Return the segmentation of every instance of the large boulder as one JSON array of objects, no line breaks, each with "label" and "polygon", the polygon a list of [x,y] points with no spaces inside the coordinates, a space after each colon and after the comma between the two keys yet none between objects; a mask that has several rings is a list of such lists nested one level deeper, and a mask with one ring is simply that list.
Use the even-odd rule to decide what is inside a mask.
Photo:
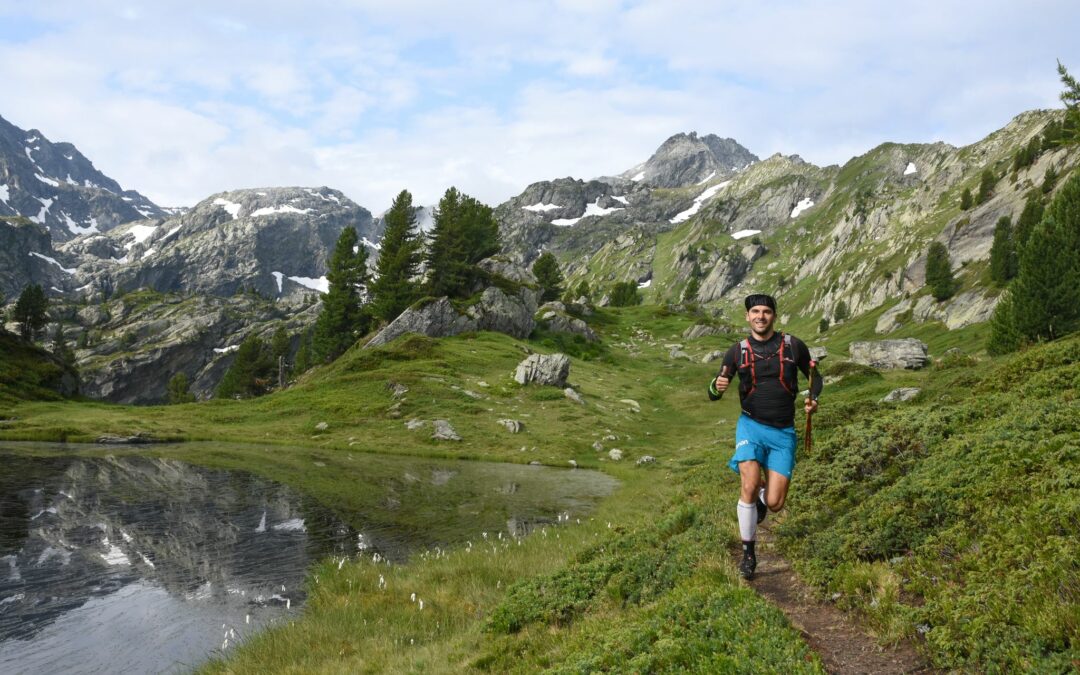
[{"label": "large boulder", "polygon": [[569,356],[559,353],[550,355],[532,354],[520,363],[516,369],[514,379],[522,385],[532,383],[555,386],[562,388],[566,387],[566,382],[569,374],[570,366]]},{"label": "large boulder", "polygon": [[366,344],[365,348],[383,345],[407,333],[417,333],[432,337],[445,337],[471,331],[487,330],[505,333],[520,339],[527,337],[535,327],[533,316],[536,309],[536,291],[523,287],[517,295],[509,295],[497,287],[489,287],[483,293],[478,303],[471,306],[462,314],[455,308],[448,298],[442,297],[421,306],[407,309]]},{"label": "large boulder", "polygon": [[906,338],[894,340],[852,342],[849,347],[851,361],[876,368],[891,369],[918,369],[924,367],[929,361],[927,345],[921,341],[913,338]]}]

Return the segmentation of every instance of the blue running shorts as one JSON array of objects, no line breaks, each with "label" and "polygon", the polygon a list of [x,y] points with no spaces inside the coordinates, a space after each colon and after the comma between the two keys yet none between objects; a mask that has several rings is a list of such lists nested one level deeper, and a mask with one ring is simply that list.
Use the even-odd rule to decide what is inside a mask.
[{"label": "blue running shorts", "polygon": [[794,468],[797,441],[794,427],[778,428],[759,423],[743,413],[737,421],[735,451],[729,463],[732,470],[739,472],[738,464],[743,461],[755,460],[765,469],[775,471],[790,479]]}]

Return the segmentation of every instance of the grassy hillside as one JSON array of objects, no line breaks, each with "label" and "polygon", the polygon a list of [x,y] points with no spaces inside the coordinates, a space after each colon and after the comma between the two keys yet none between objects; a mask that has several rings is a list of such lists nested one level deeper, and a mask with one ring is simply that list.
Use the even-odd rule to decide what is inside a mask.
[{"label": "grassy hillside", "polygon": [[[712,405],[703,391],[715,368],[699,357],[729,344],[735,336],[682,340],[681,333],[697,319],[646,306],[601,312],[592,322],[606,346],[573,361],[570,381],[587,403],[581,407],[555,388],[518,386],[510,375],[527,350],[546,350],[543,339],[530,343],[487,332],[440,340],[411,336],[371,352],[355,349],[330,366],[314,371],[291,389],[261,399],[140,408],[64,402],[5,402],[0,416],[17,418],[0,438],[91,438],[100,433],[147,433],[161,437],[247,441],[250,446],[212,450],[195,445],[172,456],[212,466],[241,467],[301,487],[346,517],[363,503],[353,489],[366,451],[596,467],[618,478],[623,486],[590,517],[548,529],[521,541],[476,538],[472,546],[424,554],[394,567],[365,557],[319,564],[308,579],[309,601],[302,619],[250,640],[207,668],[216,672],[462,672],[585,672],[595,670],[745,672],[821,672],[820,664],[782,615],[738,581],[729,550],[735,539],[736,478],[726,467],[738,408],[732,396]],[[1065,671],[1076,658],[1080,501],[1077,497],[1080,337],[1004,359],[976,361],[961,354],[925,371],[878,374],[857,369],[826,389],[812,456],[800,458],[789,506],[775,525],[782,547],[823,596],[864,615],[884,641],[915,635],[939,666],[984,671]],[[404,421],[447,418],[464,439],[456,443],[431,440],[431,427],[410,431]],[[973,336],[929,324],[920,328],[937,353],[952,344],[970,345]],[[872,328],[872,319],[859,319],[827,335],[831,350]],[[896,386],[923,386],[917,401],[892,407],[877,401]],[[512,435],[496,422],[507,417],[524,421],[525,431]],[[670,345],[681,344],[694,360],[670,358]],[[393,397],[391,383],[409,388],[403,398]],[[613,446],[626,453],[622,462],[608,458]],[[153,448],[99,451],[155,453]],[[658,461],[636,465],[646,453]]]},{"label": "grassy hillside", "polygon": [[0,407],[10,405],[22,400],[61,400],[65,392],[74,394],[75,374],[51,354],[31,343],[26,342],[17,336],[0,328]]}]

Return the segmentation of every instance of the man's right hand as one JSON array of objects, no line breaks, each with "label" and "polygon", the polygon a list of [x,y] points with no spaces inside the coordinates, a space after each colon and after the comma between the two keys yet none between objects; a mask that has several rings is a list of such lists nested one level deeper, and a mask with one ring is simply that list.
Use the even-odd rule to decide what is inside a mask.
[{"label": "man's right hand", "polygon": [[718,375],[714,383],[715,389],[721,393],[725,392],[730,382],[730,378],[728,376],[726,367],[721,370],[720,376]]}]

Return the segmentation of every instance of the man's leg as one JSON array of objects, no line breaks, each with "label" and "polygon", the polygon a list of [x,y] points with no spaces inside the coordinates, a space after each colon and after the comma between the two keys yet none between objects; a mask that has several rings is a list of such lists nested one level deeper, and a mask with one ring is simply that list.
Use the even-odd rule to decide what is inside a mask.
[{"label": "man's leg", "polygon": [[784,506],[790,483],[790,479],[783,474],[771,469],[767,471],[768,476],[767,485],[766,502],[769,508],[773,512],[779,512]]},{"label": "man's leg", "polygon": [[739,569],[742,576],[747,579],[752,578],[756,565],[755,543],[758,518],[757,495],[761,474],[761,468],[756,460],[746,460],[738,463],[741,484],[740,499],[737,505],[737,512],[743,551],[743,556]]}]

